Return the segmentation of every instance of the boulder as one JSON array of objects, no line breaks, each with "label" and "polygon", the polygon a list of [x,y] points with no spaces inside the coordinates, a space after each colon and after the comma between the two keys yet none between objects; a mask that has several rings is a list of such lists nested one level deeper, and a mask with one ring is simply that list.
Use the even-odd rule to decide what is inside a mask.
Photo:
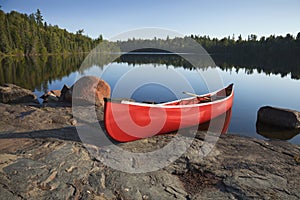
[{"label": "boulder", "polygon": [[19,87],[19,86],[12,84],[5,84],[2,86],[0,86],[0,102],[3,103],[38,103],[36,95],[31,91],[27,89]]},{"label": "boulder", "polygon": [[65,84],[61,90],[61,94],[59,98],[59,101],[63,101],[72,102],[72,90],[66,85]]},{"label": "boulder", "polygon": [[53,90],[49,91],[40,97],[41,98],[45,101],[43,102],[54,101],[58,101],[61,95],[61,90]]},{"label": "boulder", "polygon": [[81,78],[71,87],[72,94],[72,98],[74,101],[74,99],[79,102],[83,102],[90,103],[94,104],[98,106],[103,106],[104,104],[104,99],[102,98],[109,98],[110,96],[110,86],[105,81],[98,78],[94,76],[85,76]]},{"label": "boulder", "polygon": [[264,106],[259,109],[257,117],[257,123],[261,124],[265,124],[289,129],[299,129],[300,127],[300,112],[294,110],[279,108],[268,106]]},{"label": "boulder", "polygon": [[61,95],[61,90],[51,90],[50,92],[55,96],[59,98]]}]

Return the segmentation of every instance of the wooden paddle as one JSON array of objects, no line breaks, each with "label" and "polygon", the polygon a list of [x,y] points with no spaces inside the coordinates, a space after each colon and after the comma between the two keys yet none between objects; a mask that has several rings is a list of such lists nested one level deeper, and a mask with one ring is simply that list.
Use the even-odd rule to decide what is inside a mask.
[{"label": "wooden paddle", "polygon": [[211,100],[211,98],[206,96],[202,96],[192,93],[184,91],[183,94],[190,95],[188,96],[200,97],[204,99],[205,100]]}]

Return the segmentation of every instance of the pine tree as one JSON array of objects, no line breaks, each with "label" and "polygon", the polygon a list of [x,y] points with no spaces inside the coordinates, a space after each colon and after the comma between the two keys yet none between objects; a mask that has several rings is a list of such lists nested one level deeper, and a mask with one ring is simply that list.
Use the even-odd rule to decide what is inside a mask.
[{"label": "pine tree", "polygon": [[43,18],[40,10],[38,8],[35,14],[35,19],[38,25],[41,26],[43,25]]}]

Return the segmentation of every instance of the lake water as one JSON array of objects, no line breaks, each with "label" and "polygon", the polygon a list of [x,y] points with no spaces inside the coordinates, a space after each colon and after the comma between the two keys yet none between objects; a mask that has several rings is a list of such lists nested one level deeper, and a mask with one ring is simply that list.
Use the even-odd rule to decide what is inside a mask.
[{"label": "lake water", "polygon": [[[131,60],[127,62],[123,60],[119,60],[115,62],[103,64],[102,66],[94,65],[79,71],[80,66],[84,56],[77,58],[68,57],[66,58],[53,58],[42,61],[1,61],[0,72],[1,83],[6,82],[15,83],[21,86],[31,89],[40,97],[46,90],[61,89],[64,84],[71,86],[78,77],[85,75],[96,75],[108,82],[112,90],[112,97],[117,98],[122,97],[135,99],[137,101],[148,101],[163,102],[186,97],[181,91],[187,91],[199,94],[203,94],[209,91],[202,73],[210,71],[216,71],[225,86],[233,82],[235,86],[235,93],[234,104],[232,110],[232,115],[228,133],[266,139],[265,137],[257,133],[256,122],[257,112],[260,107],[267,105],[298,110],[300,110],[300,80],[292,79],[291,73],[276,74],[265,72],[259,68],[243,68],[233,66],[197,69],[180,65],[181,62],[164,62],[160,59],[156,64],[154,60],[144,62],[140,60],[135,62]],[[286,132],[284,137],[293,143],[300,144],[300,135],[296,132]],[[258,131],[262,134],[263,131]]]}]

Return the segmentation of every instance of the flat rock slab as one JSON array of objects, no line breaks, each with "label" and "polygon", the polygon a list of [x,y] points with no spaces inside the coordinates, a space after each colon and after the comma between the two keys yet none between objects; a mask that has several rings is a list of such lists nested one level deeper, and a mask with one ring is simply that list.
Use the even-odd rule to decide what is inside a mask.
[{"label": "flat rock slab", "polygon": [[38,104],[37,98],[36,95],[33,94],[33,92],[27,89],[22,88],[13,84],[5,84],[1,86],[0,87],[0,103],[29,103]]},{"label": "flat rock slab", "polygon": [[[6,133],[27,133],[36,131],[47,130],[52,130],[69,127],[73,127],[79,123],[81,118],[86,119],[87,117],[87,113],[92,111],[96,112],[94,107],[83,107],[82,110],[86,112],[81,112],[80,107],[76,108],[80,111],[77,111],[78,119],[74,119],[71,107],[60,107],[56,105],[55,107],[39,107],[17,104],[13,105],[0,103],[0,135]],[[97,119],[91,119],[90,121],[99,119],[99,120],[103,119],[103,111],[100,107],[97,111]]]},{"label": "flat rock slab", "polygon": [[300,112],[294,110],[279,108],[268,106],[264,106],[266,107],[261,107],[258,112],[257,119],[257,123],[270,125],[284,128],[293,129],[300,129]]},{"label": "flat rock slab", "polygon": [[64,107],[56,108],[46,107],[42,108],[31,106],[23,105],[19,105],[1,104],[0,102],[0,133],[6,133],[27,132],[41,130],[52,129],[66,127],[71,125],[70,121],[72,118],[72,109],[69,107]]},{"label": "flat rock slab", "polygon": [[[300,147],[284,141],[267,141],[230,135],[222,135],[210,153],[204,159],[201,155],[207,151],[206,147],[212,144],[203,140],[205,134],[199,131],[191,145],[183,155],[159,170],[146,173],[127,173],[110,168],[101,162],[104,157],[116,162],[128,164],[132,172],[142,165],[150,166],[156,164],[147,160],[140,162],[123,157],[116,153],[110,143],[100,143],[101,147],[90,144],[83,145],[74,126],[72,126],[72,111],[70,107],[53,107],[38,108],[33,106],[0,104],[0,199],[210,199],[300,199]],[[119,144],[115,144],[122,150],[135,153],[152,152],[167,145],[174,137],[172,133],[132,142]],[[81,107],[78,112],[77,125],[81,126],[82,119],[87,119],[86,115],[92,107]],[[97,113],[98,120],[102,119],[103,114],[100,109]],[[92,118],[85,123],[93,124],[96,120]],[[212,135],[210,141],[214,140]],[[95,152],[91,155],[89,151]]]},{"label": "flat rock slab", "polygon": [[[272,141],[268,142],[256,139],[247,138],[230,135],[222,136],[208,156],[201,158],[199,153],[205,142],[201,139],[203,133],[198,133],[190,148],[178,159],[166,167],[153,172],[135,174],[118,171],[106,166],[95,157],[90,155],[86,148],[81,143],[68,140],[35,138],[14,138],[0,139],[0,190],[2,199],[142,199],[253,199],[300,199],[300,165],[296,158],[300,155],[300,147],[287,142],[279,141]],[[164,144],[173,138],[170,134],[122,144],[118,146],[126,151],[143,152]],[[107,151],[107,156],[115,156]],[[107,146],[99,149],[106,149],[111,147]],[[89,146],[95,148],[99,147]]]}]

